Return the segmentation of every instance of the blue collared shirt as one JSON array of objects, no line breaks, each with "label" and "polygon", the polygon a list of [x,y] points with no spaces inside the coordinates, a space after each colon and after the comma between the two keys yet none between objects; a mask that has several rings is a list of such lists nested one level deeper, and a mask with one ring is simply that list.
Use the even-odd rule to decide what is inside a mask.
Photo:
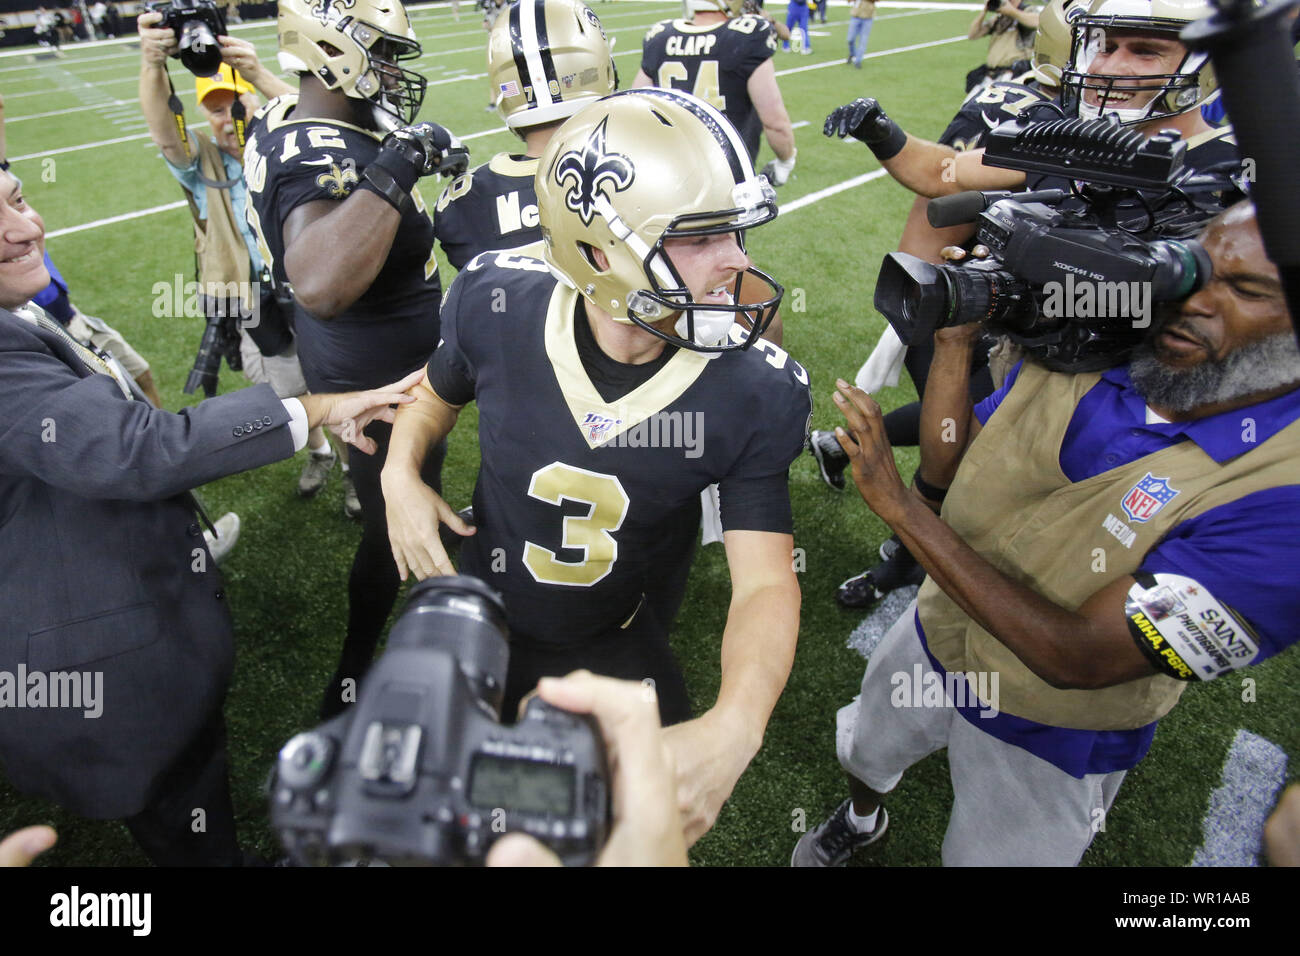
[{"label": "blue collared shirt", "polygon": [[[1228,604],[1256,628],[1260,651],[1251,663],[1258,663],[1300,640],[1294,621],[1300,619],[1300,589],[1277,586],[1278,570],[1300,567],[1300,464],[1296,465],[1296,484],[1256,492],[1206,511],[1175,526],[1143,559],[1140,571],[1182,574],[1204,584],[1219,602]],[[1184,441],[1193,441],[1216,462],[1225,462],[1257,446],[1300,417],[1300,389],[1249,407],[1189,422],[1147,424],[1146,403],[1133,386],[1126,366],[1108,370],[1080,401],[1067,428],[1058,459],[1063,473],[1075,483]],[[1052,727],[1004,713],[991,718],[976,708],[962,708],[961,715],[984,732],[1025,749],[1075,776],[1129,769],[1145,758],[1154,734],[1155,723],[1134,730],[1088,731]],[[1021,367],[1016,365],[1001,388],[976,406],[975,415],[984,425],[1016,382]],[[931,664],[942,673],[939,663],[931,656]]]},{"label": "blue collared shirt", "polygon": [[[260,273],[263,265],[253,233],[247,223],[245,214],[248,198],[246,183],[243,178],[243,165],[238,159],[220,150],[224,168],[225,178],[238,180],[229,188],[233,212],[241,235],[248,250],[254,273]],[[207,190],[199,177],[199,160],[196,148],[193,162],[187,167],[176,166],[164,157],[167,167],[185,190],[193,196],[201,218],[207,220]]]}]

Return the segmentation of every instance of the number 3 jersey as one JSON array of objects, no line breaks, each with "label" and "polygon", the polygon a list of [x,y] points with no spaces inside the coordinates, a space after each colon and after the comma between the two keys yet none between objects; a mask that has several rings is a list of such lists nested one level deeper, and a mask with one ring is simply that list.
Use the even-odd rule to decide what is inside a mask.
[{"label": "number 3 jersey", "polygon": [[443,341],[428,366],[429,383],[444,400],[457,406],[473,399],[478,408],[481,463],[473,503],[477,534],[462,541],[461,571],[479,576],[503,593],[513,634],[545,643],[571,645],[614,634],[637,614],[644,595],[690,558],[695,535],[681,535],[684,515],[697,522],[699,493],[710,484],[719,483],[723,529],[792,533],[786,471],[804,447],[812,408],[807,373],[780,349],[762,340],[744,352],[725,352],[713,357],[669,346],[650,377],[624,395],[606,402],[589,376],[580,349],[584,333],[593,348],[582,298],[551,275],[545,262],[507,253],[489,253],[474,259],[452,284],[443,308]]},{"label": "number 3 jersey", "polygon": [[644,39],[641,69],[657,86],[682,90],[706,101],[725,114],[741,135],[752,160],[757,157],[762,124],[749,96],[747,85],[750,75],[775,53],[776,41],[769,22],[761,16],[745,15],[714,24],[696,25],[684,20],[664,21],[653,26]]},{"label": "number 3 jersey", "polygon": [[[294,319],[299,358],[310,391],[333,392],[377,387],[397,380],[422,365],[438,342],[441,286],[433,251],[433,222],[417,188],[412,189],[413,204],[406,207],[386,261],[369,288],[337,317],[322,321],[295,301]],[[378,153],[381,138],[375,133],[343,122],[294,118],[295,94],[274,99],[257,113],[262,122],[245,146],[245,177],[249,189],[248,220],[278,287],[288,286],[284,262],[283,228],[291,212],[302,204],[319,200],[341,202],[353,193],[362,172]],[[333,265],[341,275],[351,268],[346,256]]]}]

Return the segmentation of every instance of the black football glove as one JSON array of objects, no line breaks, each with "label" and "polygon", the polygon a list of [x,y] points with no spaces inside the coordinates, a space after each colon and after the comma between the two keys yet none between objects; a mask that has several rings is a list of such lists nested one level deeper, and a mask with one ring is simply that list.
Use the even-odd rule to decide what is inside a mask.
[{"label": "black football glove", "polygon": [[875,98],[859,98],[851,103],[835,108],[826,119],[823,132],[828,137],[837,136],[841,138],[850,136],[863,142],[882,162],[898,154],[906,143],[906,134],[884,111]]},{"label": "black football glove", "polygon": [[419,178],[435,173],[448,176],[463,173],[468,167],[469,152],[449,130],[437,124],[424,122],[410,126],[396,128],[386,135],[375,158],[363,172],[361,186],[377,193],[401,212],[410,201],[410,192]]}]

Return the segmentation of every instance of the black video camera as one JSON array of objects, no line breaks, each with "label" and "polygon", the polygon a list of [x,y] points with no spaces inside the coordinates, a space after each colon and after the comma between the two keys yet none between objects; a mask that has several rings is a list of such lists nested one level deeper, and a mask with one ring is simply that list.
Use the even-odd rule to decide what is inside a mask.
[{"label": "black video camera", "polygon": [[1111,119],[1003,124],[990,137],[985,163],[1087,181],[1080,187],[1021,193],[963,193],[932,201],[928,210],[932,226],[950,226],[975,219],[976,241],[989,248],[990,257],[939,266],[900,252],[884,257],[873,302],[907,345],[928,341],[936,328],[980,322],[994,335],[1006,335],[1044,367],[1061,372],[1095,371],[1121,364],[1151,330],[1154,309],[1162,303],[1179,302],[1199,289],[1212,274],[1209,256],[1191,235],[1222,208],[1217,190],[1235,188],[1224,176],[1200,176],[1181,169],[1184,144],[1163,133],[1146,141],[1139,132],[1119,130]]},{"label": "black video camera", "polygon": [[221,67],[222,55],[216,38],[228,33],[223,10],[212,0],[171,0],[171,2],[147,2],[144,9],[163,14],[161,27],[173,30],[179,46],[178,56],[184,66],[196,76],[207,77],[216,74]]},{"label": "black video camera", "polygon": [[366,676],[352,710],[290,740],[281,751],[270,785],[272,823],[291,859],[302,865],[324,865],[364,859],[395,865],[481,865],[492,843],[506,832],[521,831],[537,837],[571,866],[591,863],[606,841],[611,818],[608,768],[602,735],[592,717],[564,712],[534,697],[516,724],[505,728],[499,721],[508,657],[504,606],[498,596],[477,578],[458,576],[430,578],[416,585],[390,635],[386,651]]},{"label": "black video camera", "polygon": [[988,13],[998,12],[1003,5],[1003,0],[986,0],[985,11]]}]

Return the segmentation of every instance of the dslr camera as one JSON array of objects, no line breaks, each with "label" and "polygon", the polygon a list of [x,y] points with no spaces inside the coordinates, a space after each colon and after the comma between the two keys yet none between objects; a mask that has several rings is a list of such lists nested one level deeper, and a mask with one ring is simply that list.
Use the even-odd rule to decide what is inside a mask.
[{"label": "dslr camera", "polygon": [[148,2],[144,5],[146,10],[163,14],[163,20],[159,27],[172,29],[179,45],[178,56],[184,66],[196,76],[207,77],[217,73],[221,65],[221,51],[216,38],[228,32],[223,11],[213,0],[170,0],[170,2]]},{"label": "dslr camera", "polygon": [[1215,173],[1197,175],[1181,169],[1185,145],[1172,130],[1148,139],[1105,118],[1091,121],[1010,122],[997,127],[990,136],[985,163],[1061,177],[1068,188],[1016,193],[963,193],[932,200],[926,213],[936,228],[975,221],[977,242],[989,248],[989,257],[939,266],[900,252],[884,257],[873,302],[907,345],[926,343],[937,328],[980,322],[991,335],[1007,337],[1043,366],[1061,372],[1095,371],[1121,364],[1150,332],[1153,308],[1182,300],[1200,288],[1212,273],[1208,255],[1192,236],[1222,207],[1222,193],[1237,188],[1228,176]]},{"label": "dslr camera", "polygon": [[565,712],[535,697],[529,701],[516,725],[503,727],[499,718],[508,658],[505,610],[500,598],[476,577],[433,577],[417,584],[390,635],[386,650],[364,679],[355,705],[347,712],[289,741],[282,749],[270,781],[271,823],[292,860],[301,865],[330,865],[363,859],[393,865],[481,865],[493,842],[506,832],[519,831],[535,836],[571,866],[591,863],[605,843],[611,819],[609,773],[602,735],[593,717]]}]

